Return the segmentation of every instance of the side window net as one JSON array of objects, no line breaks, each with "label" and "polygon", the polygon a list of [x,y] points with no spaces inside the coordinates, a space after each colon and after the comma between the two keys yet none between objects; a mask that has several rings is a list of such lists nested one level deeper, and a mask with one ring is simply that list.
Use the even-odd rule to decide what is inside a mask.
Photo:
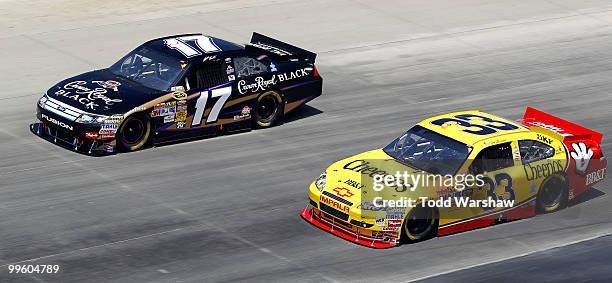
[{"label": "side window net", "polygon": [[480,174],[485,172],[496,171],[505,168],[510,167],[514,165],[514,163],[512,155],[512,151],[510,143],[504,143],[497,145],[491,146],[482,150],[477,156],[470,167],[470,172],[474,174]]},{"label": "side window net", "polygon": [[538,141],[530,140],[520,140],[519,143],[520,153],[523,164],[525,164],[536,161],[552,157],[554,154],[554,148],[543,143]]},{"label": "side window net", "polygon": [[228,82],[227,76],[225,75],[225,71],[222,64],[218,63],[212,63],[203,65],[194,72],[192,72],[188,75],[186,85],[188,84],[190,88],[194,88],[198,89],[203,88],[208,88],[212,87]]},{"label": "side window net", "polygon": [[262,73],[269,71],[268,70],[267,66],[261,62],[253,58],[247,57],[238,57],[234,59],[235,72],[238,78],[251,76]]}]

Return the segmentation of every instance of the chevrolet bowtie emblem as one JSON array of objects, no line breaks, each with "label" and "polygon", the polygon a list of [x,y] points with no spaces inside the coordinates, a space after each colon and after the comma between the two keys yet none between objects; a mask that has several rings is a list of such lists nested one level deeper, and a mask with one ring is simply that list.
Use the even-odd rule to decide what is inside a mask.
[{"label": "chevrolet bowtie emblem", "polygon": [[337,195],[341,197],[350,197],[354,195],[349,189],[345,188],[336,188],[332,190],[335,192],[336,192]]}]

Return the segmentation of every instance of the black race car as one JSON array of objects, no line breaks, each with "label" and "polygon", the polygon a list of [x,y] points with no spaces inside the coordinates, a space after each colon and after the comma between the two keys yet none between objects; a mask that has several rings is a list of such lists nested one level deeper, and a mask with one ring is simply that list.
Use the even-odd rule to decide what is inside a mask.
[{"label": "black race car", "polygon": [[32,132],[48,140],[80,152],[95,155],[138,150],[150,142],[154,144],[228,132],[247,130],[256,127],[270,127],[281,121],[284,115],[320,95],[322,91],[322,80],[314,64],[316,54],[257,33],[253,33],[250,43],[244,46],[201,34],[189,34],[172,36],[151,40],[138,47],[109,68],[85,73],[62,81],[51,88],[38,102],[37,118],[41,121],[30,125]]}]

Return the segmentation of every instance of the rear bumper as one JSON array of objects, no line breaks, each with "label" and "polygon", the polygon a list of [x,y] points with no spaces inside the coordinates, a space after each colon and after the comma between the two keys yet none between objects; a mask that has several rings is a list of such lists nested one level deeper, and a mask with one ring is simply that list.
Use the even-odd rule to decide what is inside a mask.
[{"label": "rear bumper", "polygon": [[313,207],[309,207],[303,210],[302,210],[300,214],[302,218],[311,224],[323,230],[350,241],[366,247],[382,249],[397,246],[399,243],[398,238],[398,232],[385,232],[370,230],[349,224]]},{"label": "rear bumper", "polygon": [[43,122],[38,122],[30,125],[31,132],[40,137],[57,145],[70,150],[84,154],[94,156],[99,156],[115,154],[116,150],[115,140],[96,140],[86,139],[82,137],[59,129]]}]

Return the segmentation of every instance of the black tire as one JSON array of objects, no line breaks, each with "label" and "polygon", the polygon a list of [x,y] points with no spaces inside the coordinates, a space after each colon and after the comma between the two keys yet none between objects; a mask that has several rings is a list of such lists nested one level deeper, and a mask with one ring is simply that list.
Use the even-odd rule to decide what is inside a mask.
[{"label": "black tire", "polygon": [[432,238],[437,234],[439,219],[439,214],[437,209],[429,207],[423,207],[419,205],[412,208],[404,220],[402,227],[401,238],[401,242],[404,243],[418,242]]},{"label": "black tire", "polygon": [[139,150],[145,146],[150,136],[151,132],[151,125],[149,121],[145,115],[132,115],[124,119],[124,120],[117,131],[116,136],[117,145],[120,151],[126,152]]},{"label": "black tire", "polygon": [[272,91],[268,91],[259,96],[255,105],[254,110],[254,123],[257,128],[265,128],[270,127],[275,125],[279,122],[283,115],[284,109],[284,105],[283,100],[281,96],[278,92]]},{"label": "black tire", "polygon": [[540,189],[536,198],[537,207],[538,213],[548,213],[556,211],[562,209],[567,205],[568,195],[568,186],[565,177],[556,173],[555,175],[552,175],[544,181]]}]

